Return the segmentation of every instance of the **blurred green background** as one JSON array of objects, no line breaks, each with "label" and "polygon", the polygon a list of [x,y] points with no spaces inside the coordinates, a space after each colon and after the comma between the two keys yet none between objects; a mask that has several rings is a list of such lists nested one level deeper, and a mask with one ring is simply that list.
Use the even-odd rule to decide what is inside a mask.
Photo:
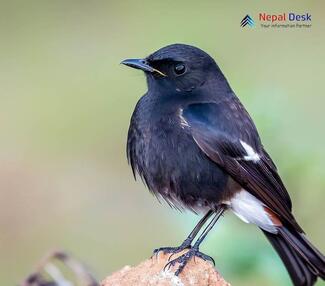
[{"label": "blurred green background", "polygon": [[[192,44],[204,49],[215,58],[238,95],[256,122],[265,146],[276,162],[293,199],[295,215],[311,239],[321,250],[325,251],[324,229],[325,175],[324,52],[325,48],[324,25],[325,1],[204,1],[199,4],[195,1],[29,1],[0,1],[0,135],[0,285],[15,285],[29,273],[40,258],[51,249],[59,247],[69,251],[87,263],[100,279],[127,264],[133,265],[150,256],[153,249],[159,246],[178,245],[200,218],[190,213],[178,213],[159,203],[140,182],[134,182],[125,157],[125,145],[129,120],[136,102],[146,90],[145,80],[141,72],[125,68],[118,63],[124,58],[145,56],[164,45],[178,42]],[[212,231],[203,246],[203,251],[213,256],[222,275],[234,285],[290,285],[289,279],[280,261],[262,234],[253,226],[244,224],[229,213]],[[312,29],[241,29],[239,23],[247,13],[256,18],[259,12],[277,13],[292,12],[312,14]]]}]

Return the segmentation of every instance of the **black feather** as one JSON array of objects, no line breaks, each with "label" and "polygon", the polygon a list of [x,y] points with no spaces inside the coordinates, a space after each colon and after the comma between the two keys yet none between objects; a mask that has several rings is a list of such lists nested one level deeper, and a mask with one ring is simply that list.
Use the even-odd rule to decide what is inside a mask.
[{"label": "black feather", "polygon": [[285,227],[281,227],[278,234],[273,234],[263,231],[266,236],[273,246],[281,258],[288,271],[289,274],[295,286],[309,286],[314,285],[318,276],[324,279],[325,277],[325,257],[313,246],[310,243],[303,234]]}]

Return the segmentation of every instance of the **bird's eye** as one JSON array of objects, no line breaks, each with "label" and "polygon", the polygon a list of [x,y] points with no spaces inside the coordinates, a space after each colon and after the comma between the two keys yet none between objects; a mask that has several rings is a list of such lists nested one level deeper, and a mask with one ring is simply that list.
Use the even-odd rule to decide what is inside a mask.
[{"label": "bird's eye", "polygon": [[178,65],[177,63],[174,67],[174,71],[176,75],[181,75],[185,73],[186,69],[185,65],[180,63]]}]

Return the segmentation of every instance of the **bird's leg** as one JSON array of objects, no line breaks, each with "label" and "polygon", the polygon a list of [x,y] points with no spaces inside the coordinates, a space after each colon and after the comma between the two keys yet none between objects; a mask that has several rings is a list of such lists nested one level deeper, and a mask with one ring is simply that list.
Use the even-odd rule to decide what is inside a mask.
[{"label": "bird's leg", "polygon": [[173,260],[170,261],[165,265],[164,270],[168,269],[173,266],[177,264],[179,265],[179,266],[175,273],[176,276],[180,274],[186,265],[190,260],[193,257],[198,257],[206,261],[211,261],[214,265],[215,263],[213,259],[213,258],[199,251],[199,247],[202,242],[218,220],[223,213],[225,209],[221,208],[215,215],[214,217],[206,227],[201,234],[191,249],[187,252],[178,257]]},{"label": "bird's leg", "polygon": [[191,248],[191,244],[194,239],[199,232],[200,230],[207,221],[211,216],[213,213],[212,209],[211,211],[210,209],[204,216],[197,224],[195,227],[181,245],[177,247],[164,247],[158,248],[154,250],[154,254],[157,254],[161,251],[166,254],[167,253],[173,253],[171,254],[177,253],[185,249]]}]

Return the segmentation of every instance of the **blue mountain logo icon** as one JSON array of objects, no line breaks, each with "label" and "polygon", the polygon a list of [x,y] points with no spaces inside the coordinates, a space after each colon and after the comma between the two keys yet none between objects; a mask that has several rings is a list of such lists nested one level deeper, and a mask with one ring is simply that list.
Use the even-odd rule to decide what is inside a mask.
[{"label": "blue mountain logo icon", "polygon": [[250,27],[254,27],[255,23],[253,19],[248,15],[246,15],[242,20],[240,24],[242,24],[239,26],[244,27],[248,25]]}]

